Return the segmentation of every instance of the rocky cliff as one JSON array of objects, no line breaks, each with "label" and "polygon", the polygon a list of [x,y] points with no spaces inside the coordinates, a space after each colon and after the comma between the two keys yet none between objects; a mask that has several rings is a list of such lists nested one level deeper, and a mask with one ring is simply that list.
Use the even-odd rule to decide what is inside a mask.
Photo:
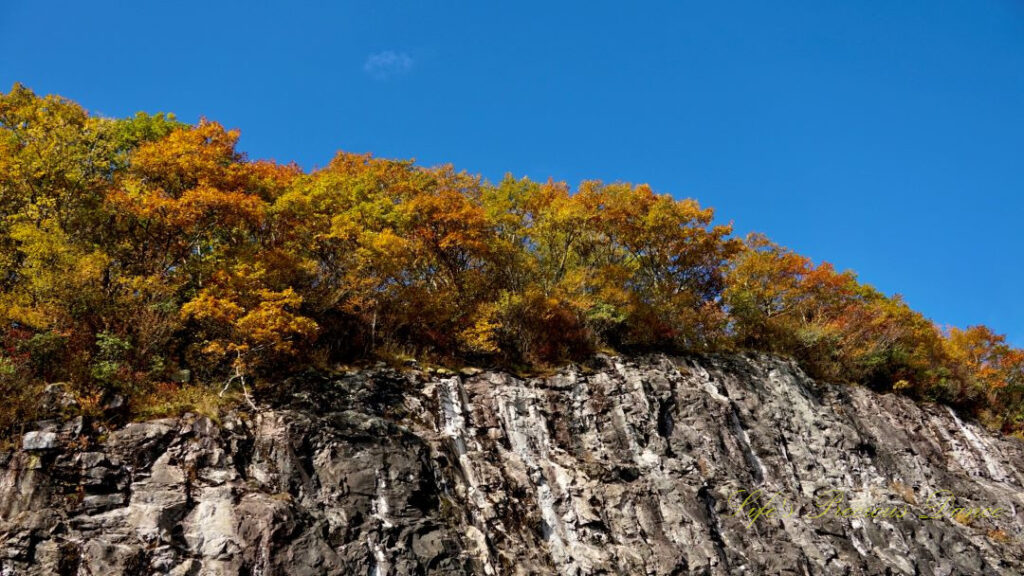
[{"label": "rocky cliff", "polygon": [[994,437],[941,406],[917,405],[902,397],[813,382],[790,363],[765,357],[656,358],[604,358],[542,378],[520,379],[504,373],[468,371],[458,374],[381,368],[287,383],[293,394],[258,411],[229,414],[217,421],[192,416],[131,424],[97,438],[84,432],[81,421],[41,423],[24,437],[22,449],[0,455],[0,574],[252,574],[257,575],[372,574],[899,574],[903,575],[1024,574],[1020,506],[1024,506],[1024,451],[1019,440]]}]

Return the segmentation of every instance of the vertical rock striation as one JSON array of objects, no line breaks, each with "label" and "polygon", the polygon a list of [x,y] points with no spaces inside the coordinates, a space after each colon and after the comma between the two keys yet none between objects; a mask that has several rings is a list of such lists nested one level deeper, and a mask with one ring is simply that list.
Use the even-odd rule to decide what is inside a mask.
[{"label": "vertical rock striation", "polygon": [[281,387],[296,393],[256,413],[229,414],[217,422],[194,416],[130,424],[102,438],[83,438],[81,422],[43,422],[25,436],[22,449],[0,455],[0,574],[312,575],[317,574],[872,574],[943,575],[1024,573],[1020,509],[1024,502],[1024,451],[1018,439],[994,437],[944,407],[913,404],[907,398],[811,381],[788,361],[739,356],[599,358],[589,367],[569,367],[550,377],[522,379],[501,372],[469,371],[458,375],[376,368],[330,378],[304,378]]}]

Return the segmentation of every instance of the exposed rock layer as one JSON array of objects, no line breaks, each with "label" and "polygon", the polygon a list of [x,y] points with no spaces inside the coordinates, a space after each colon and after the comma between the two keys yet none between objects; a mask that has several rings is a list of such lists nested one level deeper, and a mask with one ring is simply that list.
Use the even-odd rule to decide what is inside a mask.
[{"label": "exposed rock layer", "polygon": [[[1024,451],[1019,440],[993,437],[942,407],[916,405],[902,397],[812,382],[791,364],[776,359],[732,357],[599,359],[594,367],[571,367],[551,377],[523,380],[494,371],[451,375],[379,368],[295,385],[300,393],[261,412],[226,416],[218,424],[197,416],[131,424],[100,439],[82,438],[82,422],[45,423],[24,438],[24,449],[0,456],[0,574],[253,574],[257,575],[372,574],[1024,574],[1020,509],[1024,504]],[[939,491],[950,491],[958,507],[1001,508],[996,517],[955,516]]]}]

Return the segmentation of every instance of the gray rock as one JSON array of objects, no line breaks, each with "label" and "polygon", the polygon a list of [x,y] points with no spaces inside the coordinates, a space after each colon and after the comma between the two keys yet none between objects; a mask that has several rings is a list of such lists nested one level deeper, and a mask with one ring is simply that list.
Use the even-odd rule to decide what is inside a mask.
[{"label": "gray rock", "polygon": [[123,395],[117,394],[108,400],[104,407],[106,411],[107,410],[116,410],[124,408],[126,404],[126,399]]},{"label": "gray rock", "polygon": [[[767,357],[652,358],[600,358],[588,369],[569,367],[552,376],[527,380],[492,371],[398,371],[383,365],[326,381],[282,383],[293,394],[288,401],[243,417],[229,413],[216,422],[196,416],[128,424],[87,449],[61,449],[56,431],[27,433],[21,450],[0,464],[0,574],[176,574],[180,575],[461,574],[935,574],[1024,574],[1021,508],[1024,504],[1024,450],[1018,439],[993,436],[943,407],[915,404],[905,398],[809,380],[791,363]],[[1000,508],[998,516],[970,516],[981,508]]]},{"label": "gray rock", "polygon": [[23,450],[30,451],[35,451],[50,450],[59,447],[59,439],[57,433],[49,431],[32,431],[24,434],[22,444]]},{"label": "gray rock", "polygon": [[77,407],[78,403],[68,384],[63,382],[47,384],[40,397],[40,404],[48,408],[64,409]]}]

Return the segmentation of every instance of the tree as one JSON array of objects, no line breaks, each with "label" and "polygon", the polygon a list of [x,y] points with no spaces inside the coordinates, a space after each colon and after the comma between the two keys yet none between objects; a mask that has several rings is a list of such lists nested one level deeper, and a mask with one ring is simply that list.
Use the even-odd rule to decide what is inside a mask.
[{"label": "tree", "polygon": [[793,357],[814,377],[863,384],[954,405],[1008,431],[1024,431],[1024,353],[986,327],[941,330],[898,296],[887,296],[827,263],[816,263],[755,233],[741,243],[698,202],[659,194],[646,185],[585,181],[575,190],[561,182],[506,178],[494,185],[450,166],[429,167],[362,154],[340,153],[325,167],[306,174],[294,164],[250,160],[237,149],[239,132],[205,120],[190,126],[161,113],[114,120],[92,115],[70,101],[17,86],[0,97],[0,389],[20,404],[0,411],[0,427],[9,430],[17,420],[40,415],[27,403],[46,380],[69,380],[73,391],[95,406],[115,392],[137,400],[174,389],[179,367],[195,372],[199,381],[227,386],[280,380],[289,370],[407,354],[440,361],[543,365],[583,359],[601,348],[682,352],[745,348]]},{"label": "tree", "polygon": [[318,327],[315,321],[298,313],[303,299],[291,288],[277,291],[266,288],[263,282],[265,273],[261,268],[243,264],[230,271],[218,272],[207,287],[180,308],[182,319],[190,323],[197,335],[193,358],[197,365],[206,365],[209,374],[216,374],[222,366],[229,363],[233,374],[228,383],[238,378],[244,390],[245,379],[263,368],[298,357],[305,352],[317,334]]}]

